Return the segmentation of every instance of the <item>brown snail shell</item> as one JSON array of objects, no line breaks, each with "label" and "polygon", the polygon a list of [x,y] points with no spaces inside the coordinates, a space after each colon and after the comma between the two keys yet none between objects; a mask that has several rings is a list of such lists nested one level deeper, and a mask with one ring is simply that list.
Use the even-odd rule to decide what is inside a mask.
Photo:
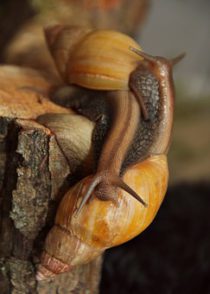
[{"label": "brown snail shell", "polygon": [[37,279],[45,279],[62,272],[69,271],[72,267],[89,262],[108,248],[118,245],[131,239],[136,236],[146,228],[153,220],[162,202],[167,188],[168,178],[168,172],[167,159],[165,155],[155,155],[142,162],[130,167],[126,172],[123,178],[126,183],[139,193],[148,204],[147,208],[143,207],[139,202],[132,198],[124,191],[117,189],[119,196],[119,205],[118,207],[110,201],[102,201],[95,197],[85,205],[79,214],[76,213],[76,209],[84,190],[88,187],[91,176],[85,178],[70,189],[63,198],[58,209],[54,225],[47,237],[41,259],[37,274]]},{"label": "brown snail shell", "polygon": [[46,27],[45,34],[48,46],[60,73],[63,78],[67,83],[82,86],[90,89],[107,90],[111,90],[128,89],[129,75],[136,67],[139,62],[142,58],[132,52],[129,48],[132,47],[139,49],[141,48],[133,39],[126,35],[116,31],[106,30],[93,30],[81,27],[61,26],[56,26],[47,28]]}]

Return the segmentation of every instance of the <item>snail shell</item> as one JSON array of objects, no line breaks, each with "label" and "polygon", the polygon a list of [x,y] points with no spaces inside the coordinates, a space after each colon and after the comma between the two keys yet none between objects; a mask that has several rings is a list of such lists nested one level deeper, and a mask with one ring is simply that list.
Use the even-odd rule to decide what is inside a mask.
[{"label": "snail shell", "polygon": [[45,29],[45,34],[48,46],[60,73],[63,78],[67,83],[82,86],[90,89],[103,90],[111,90],[128,89],[129,75],[136,67],[139,62],[142,58],[131,51],[128,47],[133,47],[140,50],[140,46],[130,37],[119,32],[108,30],[92,30],[80,27],[62,26],[57,25]]},{"label": "snail shell", "polygon": [[[58,209],[54,225],[47,237],[41,258],[41,262],[38,268],[37,279],[42,280],[63,272],[68,271],[74,266],[86,263],[90,261],[102,253],[106,249],[118,245],[131,239],[136,236],[146,228],[153,220],[162,202],[167,188],[168,178],[167,156],[163,155],[155,155],[140,163],[133,166],[128,169],[123,177],[124,181],[133,189],[139,193],[148,204],[147,208],[143,207],[140,203],[133,198],[129,197],[127,193],[120,189],[117,190],[119,200],[119,206],[114,205],[111,201],[102,201],[93,195],[93,199],[86,204],[78,215],[75,213],[77,206],[80,201],[80,196],[89,184],[91,176],[85,178],[70,189],[62,200]],[[83,184],[81,192],[81,183]]]},{"label": "snail shell", "polygon": [[[58,145],[60,149],[65,157],[70,169],[70,172],[73,173],[82,163],[86,163],[86,168],[87,170],[87,161],[91,162],[88,165],[90,167],[92,159],[91,140],[92,132],[94,125],[94,123],[82,116],[74,114],[57,113],[47,113],[42,115],[37,118],[37,122],[48,127],[55,136]],[[55,162],[60,159],[55,158]]]}]

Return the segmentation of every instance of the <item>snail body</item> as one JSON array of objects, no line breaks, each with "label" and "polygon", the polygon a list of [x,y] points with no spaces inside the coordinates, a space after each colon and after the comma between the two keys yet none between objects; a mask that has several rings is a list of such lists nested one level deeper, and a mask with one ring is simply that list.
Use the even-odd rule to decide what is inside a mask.
[{"label": "snail body", "polygon": [[[141,92],[139,90],[138,80],[139,76],[138,73],[144,66],[148,67],[148,63],[154,63],[155,57],[150,56],[141,51],[139,44],[127,35],[111,30],[92,30],[88,28],[57,25],[45,28],[45,35],[49,50],[64,81],[68,84],[73,84],[84,87],[88,89],[101,90],[130,90],[138,101],[145,119],[148,118],[147,112]],[[163,69],[162,77],[164,76],[165,68],[164,64],[173,65],[183,58],[183,53],[181,55],[171,60],[157,57],[158,67]],[[149,66],[154,72],[153,66]]]},{"label": "snail body", "polygon": [[[134,199],[129,197],[125,191],[118,189],[119,205],[118,207],[109,201],[102,201],[95,197],[85,205],[78,215],[77,210],[78,201],[82,200],[78,192],[81,188],[81,183],[79,182],[69,190],[62,200],[58,209],[54,226],[49,233],[46,240],[44,250],[41,257],[41,263],[38,268],[37,279],[42,280],[63,272],[68,271],[74,266],[86,263],[90,261],[100,254],[106,249],[110,247],[116,246],[133,238],[145,229],[153,220],[163,200],[166,191],[168,179],[168,172],[167,159],[165,155],[156,155],[151,157],[146,160],[131,167],[124,173],[123,180],[139,193],[148,204],[147,210]],[[91,180],[91,175],[82,180],[82,191],[88,187]]]},{"label": "snail body", "polygon": [[[84,87],[88,89],[101,90],[128,90],[130,87],[129,81],[130,73],[135,70],[139,62],[143,58],[129,50],[129,47],[133,47],[140,50],[140,46],[130,37],[122,33],[110,30],[93,30],[81,27],[75,27],[58,25],[45,29],[45,35],[49,50],[64,81],[68,84],[73,84]],[[147,115],[144,104],[141,95],[140,97],[137,92],[134,93],[141,106],[141,110],[146,118]]]},{"label": "snail body", "polygon": [[[107,195],[115,195],[114,191],[117,186],[124,189],[144,205],[144,200],[131,189],[123,183],[121,176],[128,166],[144,159],[153,154],[161,154],[167,152],[172,127],[173,115],[173,106],[174,96],[172,74],[172,66],[181,59],[183,55],[171,60],[161,57],[153,57],[141,51],[139,45],[129,37],[118,32],[102,30],[92,30],[59,26],[48,28],[45,32],[48,45],[57,65],[58,69],[66,82],[90,89],[101,90],[109,90],[113,92],[111,104],[115,114],[112,120],[112,125],[109,129],[102,147],[95,174],[91,184],[84,197],[81,207],[88,201],[95,188],[99,199],[116,201],[116,196]],[[139,103],[139,112],[135,111],[138,107],[134,100]],[[65,66],[60,67],[61,58]]]}]

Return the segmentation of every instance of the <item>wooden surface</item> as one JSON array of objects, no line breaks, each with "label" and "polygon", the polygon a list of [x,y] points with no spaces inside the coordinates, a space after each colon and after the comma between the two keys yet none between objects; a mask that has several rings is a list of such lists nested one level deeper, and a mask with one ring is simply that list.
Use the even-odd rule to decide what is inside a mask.
[{"label": "wooden surface", "polygon": [[[83,293],[97,293],[100,276],[101,259],[99,258],[91,263],[77,268],[69,273],[58,276],[55,280],[37,283],[35,276],[36,267],[45,237],[53,221],[56,208],[62,195],[62,189],[67,176],[71,175],[71,168],[75,169],[78,164],[82,161],[89,151],[93,126],[88,120],[50,102],[43,93],[47,93],[51,85],[47,78],[42,77],[40,73],[30,69],[2,66],[0,70],[0,236],[0,285],[1,293]],[[59,125],[58,117],[69,116],[79,126],[85,125],[88,132],[77,132],[76,128],[70,128],[69,135],[62,139],[70,146],[79,140],[84,140],[86,144],[75,144],[74,149],[80,158],[69,163],[59,145],[54,132],[34,120],[39,116],[48,113],[55,116]],[[74,156],[71,149],[68,157]]]}]

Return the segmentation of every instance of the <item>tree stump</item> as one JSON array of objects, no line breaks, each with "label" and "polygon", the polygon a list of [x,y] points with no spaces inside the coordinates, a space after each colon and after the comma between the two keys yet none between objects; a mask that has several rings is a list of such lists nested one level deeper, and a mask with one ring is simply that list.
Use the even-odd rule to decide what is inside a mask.
[{"label": "tree stump", "polygon": [[[101,257],[91,263],[76,268],[71,272],[60,275],[50,281],[37,282],[35,277],[36,267],[45,237],[52,224],[58,204],[63,192],[64,183],[78,164],[84,160],[88,153],[90,148],[93,124],[85,118],[76,115],[71,111],[56,105],[47,99],[46,94],[52,86],[48,79],[35,70],[21,68],[9,66],[0,66],[0,192],[0,289],[2,294],[13,293],[51,293],[97,293],[100,276]],[[36,121],[37,117],[50,112],[58,116],[64,114],[74,120],[80,125],[80,123],[86,127],[87,131],[79,133],[79,128],[70,128],[69,145],[73,144],[78,157],[77,161],[66,158],[58,143],[55,133]],[[77,144],[77,138],[81,140],[86,144]]]}]

